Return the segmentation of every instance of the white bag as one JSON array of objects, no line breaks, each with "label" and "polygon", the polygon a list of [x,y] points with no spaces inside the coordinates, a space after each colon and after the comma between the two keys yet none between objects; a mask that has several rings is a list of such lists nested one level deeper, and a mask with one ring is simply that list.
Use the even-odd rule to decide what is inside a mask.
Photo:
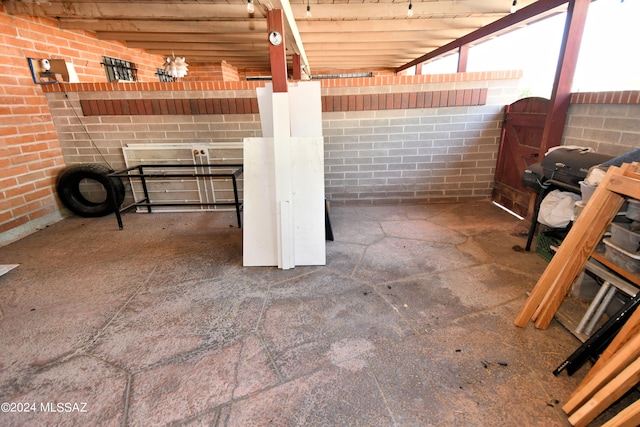
[{"label": "white bag", "polygon": [[558,190],[554,190],[547,194],[541,203],[537,221],[552,228],[563,228],[567,226],[571,220],[574,214],[574,208],[575,202],[581,200],[581,196],[577,194],[569,192],[565,192]]}]

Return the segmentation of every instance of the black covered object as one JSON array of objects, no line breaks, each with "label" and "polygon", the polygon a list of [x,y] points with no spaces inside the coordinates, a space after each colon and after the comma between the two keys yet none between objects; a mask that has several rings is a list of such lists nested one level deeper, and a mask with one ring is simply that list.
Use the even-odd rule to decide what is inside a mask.
[{"label": "black covered object", "polygon": [[522,181],[525,186],[538,192],[539,192],[542,187],[544,179],[544,172],[541,163],[537,162],[528,166],[525,170],[522,176]]},{"label": "black covered object", "polygon": [[556,181],[574,186],[579,188],[579,181],[583,181],[586,177],[590,168],[611,160],[613,156],[591,152],[578,148],[570,148],[560,147],[547,153],[541,163],[546,181],[552,179]]}]

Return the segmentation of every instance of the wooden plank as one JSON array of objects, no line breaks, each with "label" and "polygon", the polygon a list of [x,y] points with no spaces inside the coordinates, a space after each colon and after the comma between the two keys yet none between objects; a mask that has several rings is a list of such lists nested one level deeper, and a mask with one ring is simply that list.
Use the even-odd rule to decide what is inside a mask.
[{"label": "wooden plank", "polygon": [[601,426],[603,427],[637,427],[640,423],[640,400],[637,400],[608,421]]},{"label": "wooden plank", "polygon": [[602,387],[608,383],[640,356],[640,335],[636,335],[629,341],[595,374],[590,376],[588,380],[583,382],[578,392],[574,392],[562,408],[565,413],[570,414],[578,408],[585,402],[596,394]]},{"label": "wooden plank", "polygon": [[626,279],[638,287],[640,287],[640,274],[631,272],[615,264],[611,261],[605,258],[604,254],[595,252],[592,254],[592,258]]},{"label": "wooden plank", "polygon": [[[589,222],[577,220],[570,232],[581,233],[581,239],[574,248],[574,255],[566,263],[534,313],[535,327],[546,329],[570,289],[571,285],[584,266],[586,262],[601,239],[604,232],[619,210],[624,202],[624,197],[619,194],[635,197],[636,193],[640,198],[640,182],[627,175],[637,176],[634,171],[638,168],[637,164],[623,164],[619,170],[614,170],[615,173],[607,174],[595,192],[581,216],[588,211]],[[577,244],[564,240],[568,244]]]},{"label": "wooden plank", "polygon": [[[571,285],[577,276],[584,268],[585,264],[600,241],[609,224],[613,219],[624,202],[624,197],[599,187],[594,194],[592,198],[585,208],[561,245],[560,250],[565,243],[570,246],[568,252],[572,254],[564,260],[563,267],[556,277],[552,279],[552,283],[541,304],[540,309],[535,318],[535,327],[543,329],[547,328],[570,289]],[[596,197],[599,189],[600,194]],[[573,232],[572,238],[568,239]]]},{"label": "wooden plank", "polygon": [[578,386],[569,397],[566,404],[562,407],[566,414],[575,410],[575,404],[569,403],[577,401],[578,397],[584,391],[582,391],[591,381],[593,377],[601,371],[618,352],[623,346],[640,333],[640,310],[636,310],[630,317],[609,345],[603,352]]},{"label": "wooden plank", "polygon": [[569,418],[569,422],[576,427],[585,427],[609,406],[625,394],[629,389],[637,384],[640,379],[640,358],[638,358],[606,385],[599,390],[596,394],[573,414]]},{"label": "wooden plank", "polygon": [[[607,190],[627,195],[635,199],[640,199],[640,187],[638,179],[628,176],[617,176],[611,180],[607,184]],[[635,174],[632,175],[636,176]]]},{"label": "wooden plank", "polygon": [[[535,314],[543,300],[550,299],[546,295],[554,286],[558,286],[558,277],[562,276],[564,280],[570,282],[576,277],[578,268],[584,265],[596,244],[602,236],[606,227],[601,217],[601,206],[612,194],[603,186],[597,189],[592,197],[593,201],[586,206],[555,255],[539,279],[514,322],[517,326],[525,327]],[[567,280],[568,273],[562,273],[575,256],[579,256],[579,260],[585,258],[581,263],[573,260],[572,278]],[[602,182],[605,182],[621,172],[622,168],[610,167]],[[610,212],[607,216],[613,218],[616,212]],[[621,196],[616,196],[621,206],[622,203]],[[589,242],[590,250],[584,246]],[[538,327],[544,328],[542,323]],[[598,222],[597,228],[594,222]]]}]

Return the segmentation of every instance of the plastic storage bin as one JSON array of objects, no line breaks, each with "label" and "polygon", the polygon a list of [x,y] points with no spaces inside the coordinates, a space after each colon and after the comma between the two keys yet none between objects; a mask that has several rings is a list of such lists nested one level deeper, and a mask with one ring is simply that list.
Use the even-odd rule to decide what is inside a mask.
[{"label": "plastic storage bin", "polygon": [[636,221],[640,221],[640,201],[639,201],[635,199],[628,199],[628,206],[626,212],[626,217],[632,220]]},{"label": "plastic storage bin", "polygon": [[597,187],[598,186],[594,186],[588,185],[583,181],[579,181],[579,182],[581,193],[582,202],[586,205],[591,197],[595,191]]},{"label": "plastic storage bin", "polygon": [[576,201],[574,205],[574,220],[578,218],[581,213],[584,209],[585,205],[583,201]]},{"label": "plastic storage bin", "polygon": [[551,236],[547,235],[543,232],[539,232],[536,239],[536,253],[542,256],[545,260],[550,261],[555,254],[555,250],[552,249],[552,247],[558,247],[562,243],[561,239]]},{"label": "plastic storage bin", "polygon": [[626,223],[611,223],[611,242],[617,246],[631,253],[636,254],[640,253],[640,233],[630,230],[630,224]]},{"label": "plastic storage bin", "polygon": [[612,243],[610,239],[604,239],[605,247],[605,258],[620,267],[632,273],[640,273],[640,255],[631,253],[623,249]]}]

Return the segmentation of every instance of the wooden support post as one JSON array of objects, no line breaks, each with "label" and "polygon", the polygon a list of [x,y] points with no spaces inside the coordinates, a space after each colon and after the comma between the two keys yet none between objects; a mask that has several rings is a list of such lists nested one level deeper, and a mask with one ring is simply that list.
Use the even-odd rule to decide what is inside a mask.
[{"label": "wooden support post", "polygon": [[571,89],[588,10],[591,0],[570,0],[566,17],[565,29],[560,51],[553,88],[546,119],[539,153],[541,158],[550,147],[560,145],[565,125],[568,110],[570,103]]},{"label": "wooden support post", "polygon": [[458,73],[462,73],[467,71],[467,66],[468,58],[469,46],[470,45],[467,44],[460,46],[458,50],[458,62],[457,71]]},{"label": "wooden support post", "polygon": [[299,54],[294,53],[292,57],[292,80],[296,81],[300,81],[301,79],[302,72],[301,65],[301,58]]},{"label": "wooden support post", "polygon": [[280,36],[280,44],[275,44],[269,42],[269,50],[273,89],[273,93],[280,92],[287,92],[287,71],[284,24],[283,11],[280,9],[272,9],[267,11],[267,26],[268,32],[267,37],[269,38],[272,33],[277,32]]}]

